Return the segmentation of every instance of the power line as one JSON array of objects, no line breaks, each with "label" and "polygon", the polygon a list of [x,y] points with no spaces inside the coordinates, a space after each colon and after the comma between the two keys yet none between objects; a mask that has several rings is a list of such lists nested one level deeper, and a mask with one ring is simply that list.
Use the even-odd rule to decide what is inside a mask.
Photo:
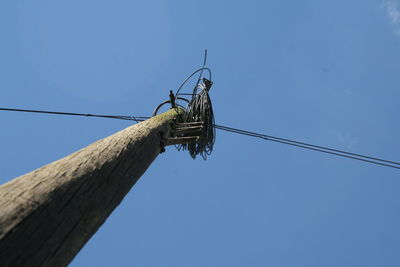
[{"label": "power line", "polygon": [[[216,129],[220,130],[253,137],[260,138],[264,140],[271,141],[284,144],[306,149],[320,152],[343,157],[361,161],[369,163],[393,168],[400,169],[400,163],[375,157],[354,153],[322,146],[315,145],[294,140],[273,136],[230,127],[226,126],[218,125],[213,125]],[[1,108],[0,106],[0,111],[4,111],[25,112],[47,114],[76,116],[93,117],[126,120],[141,122],[151,117],[139,116],[129,116],[109,115],[89,114],[83,113],[61,112],[38,110],[19,109],[7,108]]]},{"label": "power line", "polygon": [[273,136],[264,134],[256,133],[248,131],[233,128],[225,126],[222,126],[216,125],[216,128],[218,128],[222,130],[231,131],[229,130],[236,131],[248,135],[260,137],[264,139],[274,139],[282,141],[284,141],[297,144],[316,148],[330,151],[354,156],[361,157],[373,160],[380,161],[393,164],[400,165],[400,163],[392,161],[377,158],[363,155],[361,154],[353,153],[341,150],[335,149],[330,148],[322,146],[314,145],[306,143],[288,139]]},{"label": "power line", "polygon": [[138,122],[143,121],[149,118],[149,117],[126,116],[113,115],[109,115],[89,114],[81,113],[61,112],[37,110],[19,109],[7,108],[0,108],[0,110],[5,111],[23,112],[34,113],[50,114],[59,115],[80,116],[91,117],[106,118],[115,119],[126,120],[130,120]]},{"label": "power line", "polygon": [[[366,162],[379,165],[393,168],[400,169],[400,162],[396,162],[378,158],[344,151],[315,145],[305,143],[293,140],[262,134],[238,129],[219,125],[215,125],[215,128],[221,130],[243,135],[259,138],[266,140],[275,142],[294,146],[315,151],[321,152],[334,155],[348,158],[352,159]],[[398,164],[399,166],[394,166]]]}]

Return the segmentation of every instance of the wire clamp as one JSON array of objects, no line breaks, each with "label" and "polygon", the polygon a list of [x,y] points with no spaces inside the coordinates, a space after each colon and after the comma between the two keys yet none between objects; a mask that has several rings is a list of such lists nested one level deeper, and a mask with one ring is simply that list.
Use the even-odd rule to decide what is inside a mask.
[{"label": "wire clamp", "polygon": [[205,90],[208,92],[213,84],[213,83],[212,81],[205,78],[203,78],[203,82],[205,86]]},{"label": "wire clamp", "polygon": [[174,123],[172,126],[173,129],[171,133],[171,137],[169,138],[164,138],[163,141],[164,146],[173,145],[180,145],[196,143],[199,139],[203,128],[203,122],[193,122],[189,123]]},{"label": "wire clamp", "polygon": [[175,108],[176,106],[175,100],[175,96],[173,92],[172,91],[171,89],[170,91],[170,95],[169,93],[170,100],[171,108]]}]

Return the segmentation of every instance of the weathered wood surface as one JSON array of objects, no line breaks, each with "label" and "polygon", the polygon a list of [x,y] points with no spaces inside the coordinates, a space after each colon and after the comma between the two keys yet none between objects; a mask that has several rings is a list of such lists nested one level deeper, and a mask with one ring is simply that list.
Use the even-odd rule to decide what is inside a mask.
[{"label": "weathered wood surface", "polygon": [[22,176],[0,186],[0,266],[64,266],[68,264],[113,211],[163,148],[161,147],[162,135],[169,138],[170,123],[177,114],[174,109],[135,125],[94,143],[68,156]]}]

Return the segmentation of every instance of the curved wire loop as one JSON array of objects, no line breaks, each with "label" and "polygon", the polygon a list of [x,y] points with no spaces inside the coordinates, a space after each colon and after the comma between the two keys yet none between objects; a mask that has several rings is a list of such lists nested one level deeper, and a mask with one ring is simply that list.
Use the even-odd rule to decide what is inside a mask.
[{"label": "curved wire loop", "polygon": [[[167,100],[158,105],[154,111],[153,112],[152,116],[156,116],[160,108],[164,105],[168,103],[169,103],[173,102],[171,100]],[[189,103],[190,101],[187,99],[180,97],[177,98],[177,99],[185,101]],[[177,105],[185,109],[184,107],[178,104]]]}]

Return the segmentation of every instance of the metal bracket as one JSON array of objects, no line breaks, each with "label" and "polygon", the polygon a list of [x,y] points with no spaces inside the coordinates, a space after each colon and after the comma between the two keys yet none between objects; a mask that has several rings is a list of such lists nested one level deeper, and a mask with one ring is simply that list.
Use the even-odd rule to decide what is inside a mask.
[{"label": "metal bracket", "polygon": [[192,134],[190,135],[196,134],[200,134],[203,128],[203,123],[201,122],[193,122],[191,123],[179,123],[175,124],[174,130],[175,135],[179,135]]},{"label": "metal bracket", "polygon": [[170,90],[170,94],[169,94],[171,106],[171,108],[175,108],[176,106],[174,92],[173,94],[172,90]]},{"label": "metal bracket", "polygon": [[189,144],[196,142],[197,142],[200,137],[201,132],[203,128],[203,123],[201,122],[192,122],[190,123],[177,123],[173,124],[173,130],[172,128],[171,138],[164,138],[163,141],[163,145],[166,146],[170,145]]}]

